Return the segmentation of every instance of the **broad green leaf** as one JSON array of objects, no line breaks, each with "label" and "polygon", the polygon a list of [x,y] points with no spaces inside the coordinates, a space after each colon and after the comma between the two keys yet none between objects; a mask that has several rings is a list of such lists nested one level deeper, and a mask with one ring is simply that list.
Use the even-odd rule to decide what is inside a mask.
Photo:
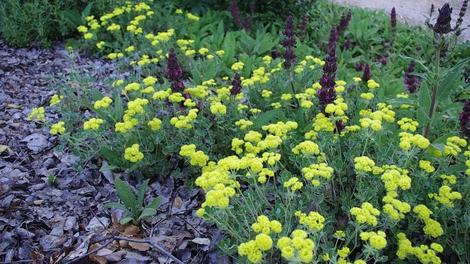
[{"label": "broad green leaf", "polygon": [[132,217],[126,217],[122,218],[119,222],[121,223],[119,224],[125,225],[129,223],[134,220]]},{"label": "broad green leaf", "polygon": [[157,197],[153,199],[151,203],[147,206],[147,208],[151,208],[156,210],[161,205],[162,201],[161,197]]},{"label": "broad green leaf", "polygon": [[127,183],[118,178],[115,181],[115,187],[119,197],[122,202],[129,211],[134,215],[136,211],[137,207],[136,205],[137,199],[132,190]]},{"label": "broad green leaf", "polygon": [[126,211],[128,211],[128,209],[122,204],[120,203],[110,202],[105,204],[105,207],[113,209],[118,209]]},{"label": "broad green leaf", "polygon": [[142,212],[138,219],[139,220],[141,220],[145,218],[155,216],[157,212],[155,209],[151,208],[145,208]]},{"label": "broad green leaf", "polygon": [[147,178],[142,184],[139,190],[137,201],[137,207],[142,207],[144,202],[145,194],[148,187],[149,180]]}]

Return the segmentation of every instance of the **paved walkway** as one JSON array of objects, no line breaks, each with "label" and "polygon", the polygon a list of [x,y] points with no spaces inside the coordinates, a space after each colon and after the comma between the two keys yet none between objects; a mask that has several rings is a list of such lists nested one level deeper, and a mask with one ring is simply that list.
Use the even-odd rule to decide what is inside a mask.
[{"label": "paved walkway", "polygon": [[[374,9],[381,9],[388,12],[394,7],[396,8],[399,18],[403,21],[411,25],[423,25],[429,13],[431,5],[433,3],[436,7],[436,12],[434,16],[437,17],[437,8],[440,8],[444,3],[448,2],[453,8],[452,16],[454,20],[456,19],[460,10],[463,0],[386,0],[330,0],[333,2],[345,5]],[[470,26],[470,6],[464,18],[464,26]],[[464,40],[470,41],[470,27],[464,31],[461,37]]]}]

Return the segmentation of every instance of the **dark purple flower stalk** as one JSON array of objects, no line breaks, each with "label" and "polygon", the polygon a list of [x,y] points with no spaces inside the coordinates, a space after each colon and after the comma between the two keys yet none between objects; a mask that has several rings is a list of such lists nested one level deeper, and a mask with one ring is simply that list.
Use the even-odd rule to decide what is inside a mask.
[{"label": "dark purple flower stalk", "polygon": [[337,68],[336,61],[337,63],[336,52],[336,47],[338,38],[338,34],[337,27],[333,27],[330,33],[328,47],[328,51],[327,55],[325,59],[325,64],[323,67],[323,75],[320,80],[321,88],[317,91],[317,95],[323,112],[327,104],[334,102],[332,101],[336,100],[335,80]]},{"label": "dark purple flower stalk", "polygon": [[298,27],[299,31],[299,36],[303,38],[304,36],[305,38],[308,22],[308,16],[306,15],[305,14],[302,18],[301,22]]},{"label": "dark purple flower stalk", "polygon": [[237,0],[231,0],[229,5],[228,9],[237,27],[241,29],[246,29],[244,30],[249,31],[251,27],[251,23],[247,20],[244,21],[241,15]]},{"label": "dark purple flower stalk", "polygon": [[240,75],[237,73],[236,72],[233,78],[231,83],[232,85],[232,87],[230,91],[231,93],[231,95],[236,95],[240,93],[242,88]]},{"label": "dark purple flower stalk", "polygon": [[342,44],[341,48],[343,49],[341,50],[347,50],[351,48],[352,46],[352,41],[351,37],[348,36],[346,39],[346,41]]},{"label": "dark purple flower stalk", "polygon": [[167,65],[167,67],[165,71],[166,78],[171,81],[171,87],[174,93],[175,92],[181,92],[183,91],[185,87],[183,81],[182,82],[183,76],[183,70],[179,64],[177,60],[176,54],[173,48],[171,48],[169,53]]},{"label": "dark purple flower stalk", "polygon": [[285,69],[289,69],[295,62],[296,57],[295,56],[294,50],[296,42],[296,38],[294,30],[293,20],[292,16],[289,16],[286,21],[286,24],[284,32],[283,30],[284,39],[282,42],[282,44],[285,50],[284,51],[284,63],[283,65]]},{"label": "dark purple flower stalk", "polygon": [[416,65],[415,62],[411,61],[407,69],[405,70],[404,83],[406,90],[410,93],[415,93],[419,87],[420,81],[418,77],[414,75],[413,74]]},{"label": "dark purple flower stalk", "polygon": [[463,22],[463,17],[465,16],[468,6],[469,0],[464,0],[464,3],[463,1],[462,6],[459,13],[459,16],[456,23],[455,30],[457,30],[458,34],[462,33],[461,32],[460,28]]},{"label": "dark purple flower stalk", "polygon": [[365,83],[369,81],[372,77],[372,76],[369,64],[365,64],[363,68],[363,72],[362,81]]},{"label": "dark purple flower stalk", "polygon": [[439,10],[439,14],[436,22],[433,28],[434,32],[438,34],[446,34],[452,31],[451,24],[451,19],[452,9],[448,3],[447,3],[440,9]]},{"label": "dark purple flower stalk", "polygon": [[349,24],[351,20],[352,16],[352,12],[351,10],[347,10],[349,11],[341,17],[339,24],[336,29],[337,29],[337,34],[340,35],[345,31]]},{"label": "dark purple flower stalk", "polygon": [[468,138],[470,139],[470,100],[467,100],[464,105],[462,113],[460,115],[460,124],[462,133]]},{"label": "dark purple flower stalk", "polygon": [[393,7],[390,14],[390,18],[391,28],[394,33],[396,31],[397,23],[397,15],[395,7]]}]

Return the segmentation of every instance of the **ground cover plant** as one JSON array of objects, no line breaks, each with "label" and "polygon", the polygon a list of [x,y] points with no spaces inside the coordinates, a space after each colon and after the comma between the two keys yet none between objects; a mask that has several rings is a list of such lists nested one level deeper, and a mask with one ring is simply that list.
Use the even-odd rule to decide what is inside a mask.
[{"label": "ground cover plant", "polygon": [[[470,258],[470,197],[470,148],[467,141],[470,128],[470,103],[458,103],[455,96],[466,87],[462,75],[466,61],[456,60],[452,67],[441,68],[441,45],[451,42],[449,13],[445,6],[439,10],[439,17],[433,26],[435,35],[426,34],[440,45],[433,46],[436,63],[428,68],[419,59],[402,58],[407,64],[391,64],[398,69],[372,67],[367,61],[358,72],[352,66],[352,62],[373,59],[360,47],[351,51],[339,47],[352,30],[359,34],[360,29],[347,27],[355,13],[342,12],[326,32],[327,44],[315,46],[296,35],[295,19],[288,16],[281,31],[274,26],[260,29],[252,35],[244,30],[225,32],[225,21],[230,19],[227,13],[214,11],[199,16],[170,5],[150,2],[126,3],[101,17],[89,16],[78,30],[84,36],[80,48],[117,61],[134,72],[129,78],[113,80],[107,93],[78,87],[62,87],[49,103],[62,114],[63,120],[51,125],[50,130],[84,160],[99,158],[107,160],[113,169],[127,171],[143,177],[180,177],[204,190],[205,198],[197,214],[223,231],[225,236],[219,248],[238,263],[316,263],[320,262],[343,263],[420,263],[463,262]],[[44,108],[35,108],[29,117],[40,122],[44,120]],[[415,67],[422,67],[424,74],[415,74]],[[406,65],[404,80],[399,75]],[[389,55],[390,63],[399,57]],[[368,44],[357,39],[358,46]],[[394,28],[393,15],[390,28]]]}]

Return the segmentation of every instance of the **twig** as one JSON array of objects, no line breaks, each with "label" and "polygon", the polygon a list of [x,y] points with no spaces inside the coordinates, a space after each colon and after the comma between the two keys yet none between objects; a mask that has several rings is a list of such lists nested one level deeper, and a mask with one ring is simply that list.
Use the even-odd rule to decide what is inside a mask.
[{"label": "twig", "polygon": [[167,251],[162,247],[155,242],[149,239],[142,239],[144,240],[135,239],[124,237],[115,236],[114,239],[117,240],[122,240],[130,242],[139,243],[145,243],[149,244],[168,257],[174,261],[179,264],[184,264],[182,261],[177,258]]},{"label": "twig", "polygon": [[149,239],[142,239],[144,240],[128,238],[128,237],[113,236],[108,238],[106,238],[110,240],[100,247],[92,251],[91,251],[84,255],[78,258],[65,263],[66,264],[70,264],[75,263],[95,253],[104,248],[108,245],[113,241],[116,240],[120,240],[137,243],[145,243],[150,245],[166,256],[174,261],[178,264],[184,264],[183,262],[174,256],[162,247],[155,242]]}]

